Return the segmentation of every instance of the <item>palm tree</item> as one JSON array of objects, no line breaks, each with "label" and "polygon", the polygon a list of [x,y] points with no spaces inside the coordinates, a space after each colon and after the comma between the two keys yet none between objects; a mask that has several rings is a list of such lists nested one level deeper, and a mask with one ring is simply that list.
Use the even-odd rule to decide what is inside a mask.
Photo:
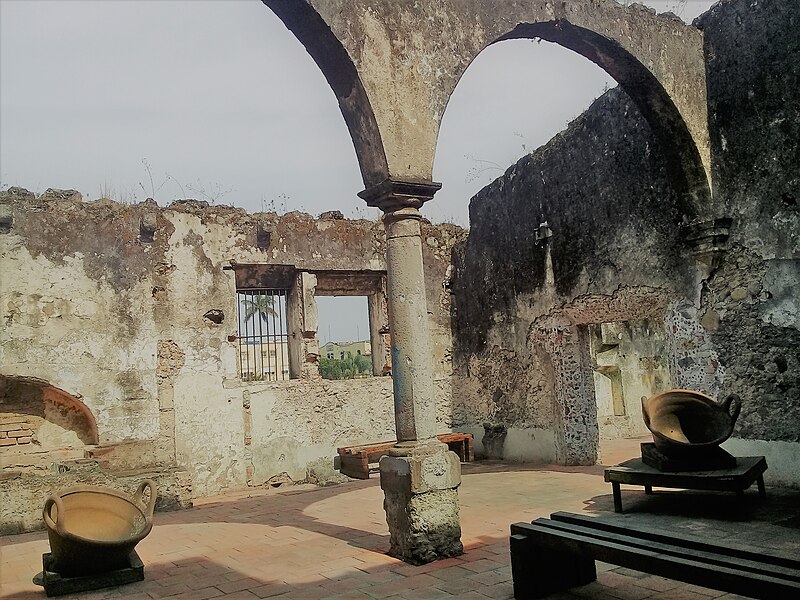
[{"label": "palm tree", "polygon": [[245,308],[245,322],[258,315],[261,320],[268,324],[269,323],[268,316],[277,316],[274,306],[274,297],[271,295],[257,294],[243,299],[242,304]]}]

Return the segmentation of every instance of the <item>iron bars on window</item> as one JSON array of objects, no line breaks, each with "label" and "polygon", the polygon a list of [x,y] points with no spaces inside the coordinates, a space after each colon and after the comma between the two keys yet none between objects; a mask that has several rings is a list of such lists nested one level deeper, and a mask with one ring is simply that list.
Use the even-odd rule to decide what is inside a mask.
[{"label": "iron bars on window", "polygon": [[237,289],[238,328],[240,373],[243,381],[273,381],[289,379],[288,331],[286,313],[286,301],[287,291],[282,289]]}]

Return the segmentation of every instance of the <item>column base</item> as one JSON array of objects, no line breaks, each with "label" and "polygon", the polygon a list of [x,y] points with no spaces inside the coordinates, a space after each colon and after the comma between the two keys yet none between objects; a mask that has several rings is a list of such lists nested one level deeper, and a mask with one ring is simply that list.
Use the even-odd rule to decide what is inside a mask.
[{"label": "column base", "polygon": [[390,532],[390,555],[412,564],[422,564],[462,554],[461,531],[459,519],[458,487],[461,481],[461,466],[456,454],[447,450],[447,446],[443,444],[422,443],[413,447],[405,446],[401,456],[389,455],[380,458],[380,477],[385,496],[384,505]]}]

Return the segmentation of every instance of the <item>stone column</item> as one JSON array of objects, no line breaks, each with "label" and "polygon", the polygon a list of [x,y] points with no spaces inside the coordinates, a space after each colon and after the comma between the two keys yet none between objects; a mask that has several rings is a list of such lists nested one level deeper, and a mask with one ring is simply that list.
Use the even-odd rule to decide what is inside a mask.
[{"label": "stone column", "polygon": [[390,554],[414,565],[462,554],[457,490],[461,478],[459,458],[436,438],[436,409],[434,395],[432,353],[429,329],[421,244],[419,207],[439,189],[440,185],[430,182],[410,182],[388,180],[359,194],[368,204],[383,209],[387,240],[387,276],[395,418],[398,444],[380,462],[380,477],[385,496],[384,506],[390,531]]}]

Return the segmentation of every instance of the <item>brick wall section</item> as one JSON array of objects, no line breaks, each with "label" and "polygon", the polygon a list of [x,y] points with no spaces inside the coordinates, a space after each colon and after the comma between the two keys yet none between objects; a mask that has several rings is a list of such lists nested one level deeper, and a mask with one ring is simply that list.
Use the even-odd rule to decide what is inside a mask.
[{"label": "brick wall section", "polygon": [[9,418],[0,418],[0,447],[5,448],[25,444],[30,444],[33,440],[33,430],[29,422],[15,417]]}]

